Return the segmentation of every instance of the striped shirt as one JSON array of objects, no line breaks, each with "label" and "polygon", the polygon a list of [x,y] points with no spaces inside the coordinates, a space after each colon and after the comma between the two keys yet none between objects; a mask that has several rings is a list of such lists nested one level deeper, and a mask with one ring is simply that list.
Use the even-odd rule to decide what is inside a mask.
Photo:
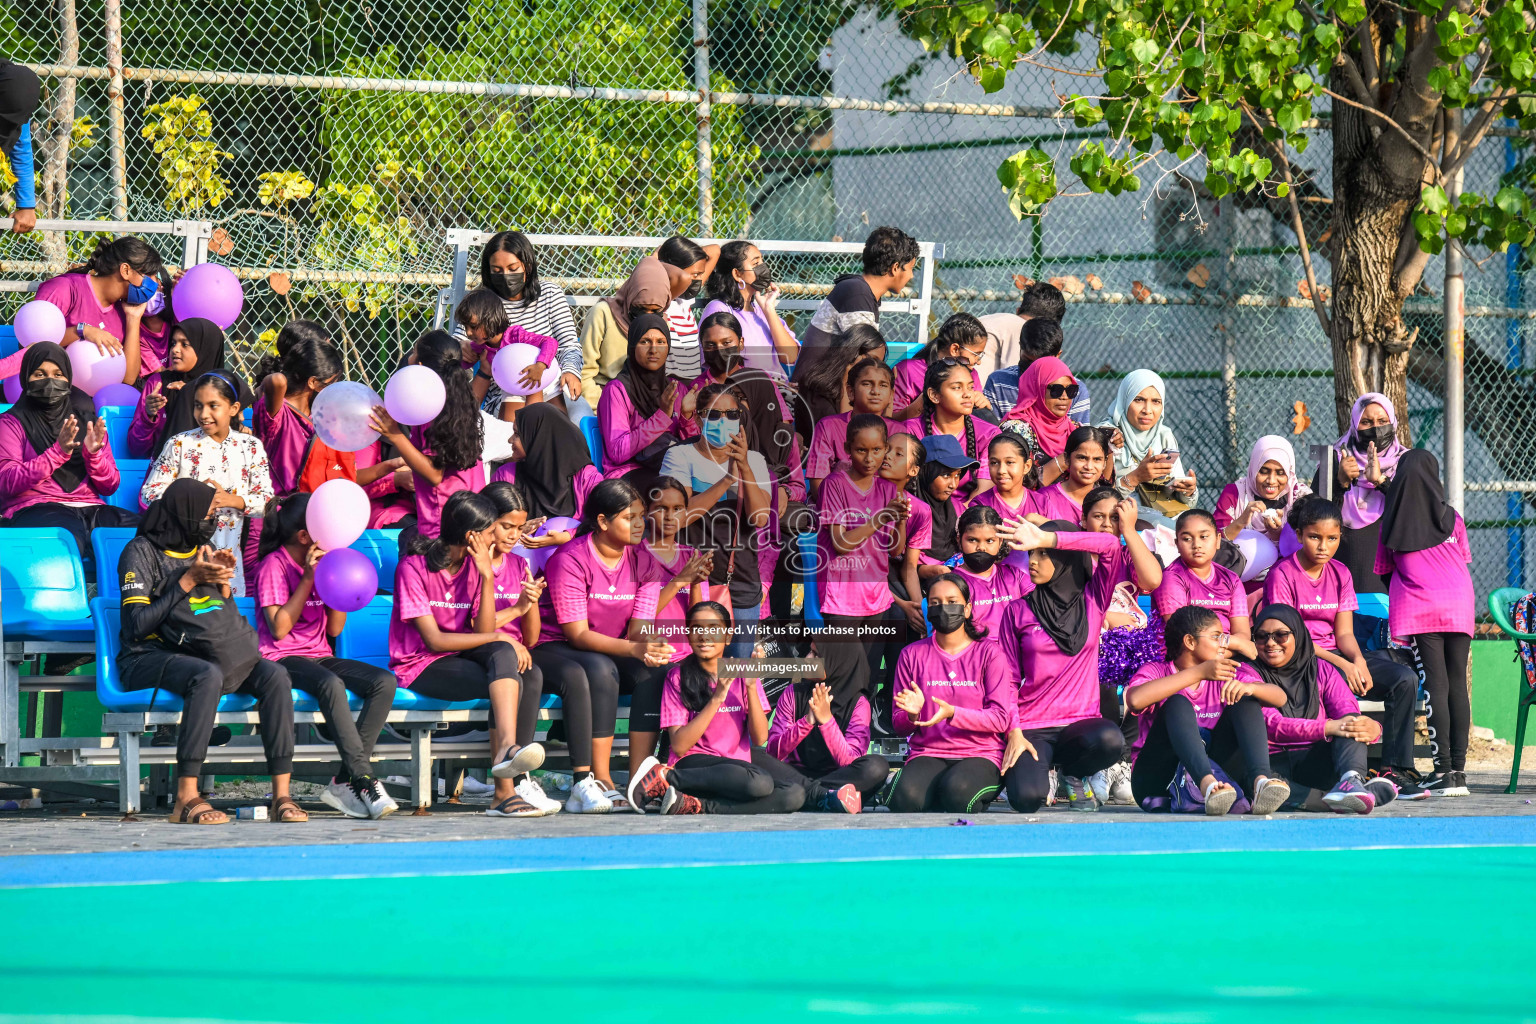
[{"label": "striped shirt", "polygon": [[[672,336],[665,368],[668,375],[685,380],[693,380],[703,374],[698,323],[693,315],[693,299],[674,299],[664,312]],[[579,357],[580,351],[579,346],[576,351]]]},{"label": "striped shirt", "polygon": [[[540,283],[540,295],[532,304],[521,300],[503,300],[503,305],[510,324],[524,328],[532,333],[555,338],[558,344],[556,361],[561,371],[580,376],[583,362],[580,340],[569,301],[561,288],[546,281]],[[497,415],[507,397],[493,382],[481,407]],[[462,326],[455,324],[454,337],[462,341],[466,336]]]}]

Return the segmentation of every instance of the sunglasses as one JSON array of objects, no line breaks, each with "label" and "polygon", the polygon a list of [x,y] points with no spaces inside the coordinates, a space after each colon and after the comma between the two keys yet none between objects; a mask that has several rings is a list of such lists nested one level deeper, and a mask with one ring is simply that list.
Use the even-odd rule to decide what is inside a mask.
[{"label": "sunglasses", "polygon": [[704,418],[710,421],[714,421],[723,419],[735,422],[739,422],[743,418],[740,409],[728,410],[710,409],[705,413]]},{"label": "sunglasses", "polygon": [[1263,631],[1254,631],[1253,636],[1256,645],[1266,645],[1271,642],[1278,646],[1282,646],[1294,636],[1293,632],[1287,629],[1282,629],[1269,632]]},{"label": "sunglasses", "polygon": [[1067,385],[1062,385],[1055,383],[1047,385],[1047,393],[1050,398],[1059,399],[1064,396],[1075,401],[1081,389],[1079,383],[1074,383]]}]

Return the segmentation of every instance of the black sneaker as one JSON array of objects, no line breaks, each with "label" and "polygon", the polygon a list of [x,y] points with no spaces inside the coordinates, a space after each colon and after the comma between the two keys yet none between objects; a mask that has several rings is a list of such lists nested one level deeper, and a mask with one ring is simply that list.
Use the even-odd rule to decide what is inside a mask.
[{"label": "black sneaker", "polygon": [[1379,778],[1389,781],[1397,788],[1397,799],[1407,801],[1427,800],[1430,794],[1422,785],[1422,777],[1412,769],[1393,767],[1385,767],[1370,774],[1372,780]]},{"label": "black sneaker", "polygon": [[1435,796],[1469,796],[1470,793],[1466,785],[1464,772],[1447,771],[1442,773],[1435,773],[1423,782],[1423,789],[1429,794]]}]

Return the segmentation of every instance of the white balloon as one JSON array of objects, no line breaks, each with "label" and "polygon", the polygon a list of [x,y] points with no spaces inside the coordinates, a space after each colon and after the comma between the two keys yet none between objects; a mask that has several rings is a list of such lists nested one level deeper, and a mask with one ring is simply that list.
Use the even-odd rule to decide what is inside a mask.
[{"label": "white balloon", "polygon": [[357,382],[343,381],[328,386],[314,398],[311,409],[311,420],[322,442],[337,451],[356,452],[366,448],[379,439],[380,435],[369,426],[369,418],[374,407],[383,405],[383,399],[368,386]]},{"label": "white balloon", "polygon": [[1240,577],[1243,582],[1248,582],[1262,575],[1270,569],[1280,557],[1276,544],[1265,535],[1245,528],[1233,542],[1244,555],[1247,561],[1246,567]]}]

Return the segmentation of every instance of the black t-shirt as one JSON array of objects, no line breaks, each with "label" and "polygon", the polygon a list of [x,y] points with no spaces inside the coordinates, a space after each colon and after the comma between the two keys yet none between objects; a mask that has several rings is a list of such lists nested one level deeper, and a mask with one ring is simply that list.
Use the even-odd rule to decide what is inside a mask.
[{"label": "black t-shirt", "polygon": [[835,338],[858,324],[879,325],[879,304],[870,286],[861,274],[851,274],[838,278],[830,294],[814,312],[810,325],[801,336],[801,349],[795,365],[793,379],[797,380],[823,357]]}]

